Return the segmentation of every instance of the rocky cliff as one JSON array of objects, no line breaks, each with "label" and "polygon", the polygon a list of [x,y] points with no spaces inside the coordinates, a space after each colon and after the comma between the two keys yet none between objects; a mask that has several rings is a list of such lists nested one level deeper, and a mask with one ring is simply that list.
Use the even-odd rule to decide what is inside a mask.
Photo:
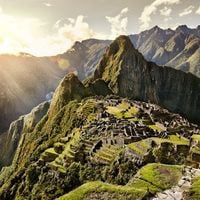
[{"label": "rocky cliff", "polygon": [[115,94],[133,99],[136,99],[148,102],[153,102],[166,108],[173,112],[182,114],[192,121],[200,123],[200,118],[199,114],[200,108],[200,98],[199,94],[200,90],[200,80],[192,74],[176,70],[169,67],[161,67],[151,62],[147,62],[142,55],[136,50],[127,36],[120,36],[109,47],[98,65],[94,75],[94,79],[103,79],[109,86]]},{"label": "rocky cliff", "polygon": [[4,133],[6,134],[0,136],[0,159],[1,157],[0,164],[0,169],[1,167],[6,165],[10,165],[21,138],[22,138],[22,134],[28,132],[32,131],[35,127],[35,126],[46,114],[49,108],[49,102],[44,102],[33,109],[30,113],[30,114],[22,116],[17,120],[11,123],[10,127],[7,133]]}]

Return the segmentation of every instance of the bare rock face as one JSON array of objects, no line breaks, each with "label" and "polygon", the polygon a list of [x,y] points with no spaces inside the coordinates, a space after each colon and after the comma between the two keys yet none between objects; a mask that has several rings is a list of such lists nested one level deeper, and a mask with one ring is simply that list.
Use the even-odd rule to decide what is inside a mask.
[{"label": "bare rock face", "polygon": [[22,133],[24,133],[32,131],[37,124],[46,114],[49,108],[50,103],[48,102],[44,102],[33,109],[30,113],[30,114],[22,116],[17,120],[11,123],[10,127],[7,133],[8,134],[2,135],[0,137],[0,159],[0,167],[10,164],[11,161],[17,148],[22,135]]},{"label": "bare rock face", "polygon": [[173,112],[182,114],[183,115],[192,121],[200,123],[200,118],[199,114],[200,108],[200,79],[189,73],[189,74],[167,67],[160,67],[153,63],[146,61],[143,57],[134,47],[128,37],[124,36],[120,36],[109,47],[98,65],[94,75],[94,79],[103,79],[107,83],[114,93],[121,96],[148,102],[153,102],[166,108]]}]

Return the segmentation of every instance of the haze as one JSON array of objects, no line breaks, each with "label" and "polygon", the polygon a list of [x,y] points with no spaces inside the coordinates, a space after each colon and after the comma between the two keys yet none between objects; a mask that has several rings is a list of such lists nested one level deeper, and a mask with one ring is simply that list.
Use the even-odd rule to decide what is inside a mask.
[{"label": "haze", "polygon": [[130,34],[137,33],[143,30],[150,28],[156,24],[163,28],[174,28],[181,24],[186,24],[190,27],[197,27],[200,17],[200,4],[199,0],[124,0],[87,0],[83,1],[79,0],[75,0],[71,1],[67,0],[14,0],[0,0],[0,53],[3,54],[7,53],[12,54],[16,54],[20,52],[26,52],[38,56],[46,56],[58,54],[65,51],[76,41],[80,41],[88,38],[113,39],[119,35],[124,34]]}]

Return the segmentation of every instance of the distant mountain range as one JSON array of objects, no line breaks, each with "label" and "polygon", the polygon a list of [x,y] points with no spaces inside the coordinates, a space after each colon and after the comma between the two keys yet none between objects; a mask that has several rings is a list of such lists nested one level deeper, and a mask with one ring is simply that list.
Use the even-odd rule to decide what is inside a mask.
[{"label": "distant mountain range", "polygon": [[190,72],[199,77],[200,77],[200,25],[195,29],[191,29],[184,25],[180,26],[175,30],[168,29],[164,30],[156,26],[151,29],[135,35],[131,35],[130,37],[136,49],[143,54],[146,60],[154,62],[159,65],[163,65],[168,66],[185,71],[186,72]]}]

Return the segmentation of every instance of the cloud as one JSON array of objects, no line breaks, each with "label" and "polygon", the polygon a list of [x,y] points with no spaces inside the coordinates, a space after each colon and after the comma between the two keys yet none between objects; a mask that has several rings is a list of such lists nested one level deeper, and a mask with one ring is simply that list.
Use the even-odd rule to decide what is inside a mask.
[{"label": "cloud", "polygon": [[114,17],[106,16],[107,21],[111,24],[111,36],[108,38],[113,39],[120,35],[127,34],[127,32],[128,18],[126,17],[127,11],[128,13],[128,8],[123,8],[125,9],[122,9],[120,13],[116,16]]},{"label": "cloud", "polygon": [[199,15],[200,15],[200,5],[199,7],[196,11],[195,13]]},{"label": "cloud", "polygon": [[52,4],[47,2],[42,3],[47,7],[52,7]]},{"label": "cloud", "polygon": [[192,12],[195,7],[191,5],[189,6],[183,10],[184,11],[180,13],[179,16],[181,17],[191,14]]},{"label": "cloud", "polygon": [[142,13],[140,17],[139,16],[140,26],[140,30],[143,30],[149,28],[150,24],[152,20],[151,19],[151,15],[156,13],[159,6],[164,5],[169,5],[178,4],[182,1],[180,0],[154,0],[154,2],[149,5],[148,5],[144,8]]},{"label": "cloud", "polygon": [[90,38],[95,36],[96,35],[94,31],[90,28],[88,23],[84,21],[84,18],[86,18],[82,15],[78,15],[76,19],[69,18],[68,20],[69,22],[64,24],[63,26],[59,28],[58,33],[63,36],[69,40],[74,41],[79,41],[81,40]]},{"label": "cloud", "polygon": [[164,8],[160,10],[160,14],[167,17],[171,15],[172,9],[167,7],[164,7]]},{"label": "cloud", "polygon": [[[86,21],[85,22],[86,17],[82,15],[80,15],[75,18],[70,18],[62,19],[58,20],[54,25],[54,29],[56,29],[56,33],[47,39],[50,41],[52,41],[52,44],[56,45],[55,52],[62,52],[71,47],[75,41],[80,41],[91,38],[104,39],[108,38],[107,37],[107,35],[96,32],[92,29]],[[57,45],[59,48],[60,46],[60,50],[58,51]]]},{"label": "cloud", "polygon": [[24,52],[32,54],[38,56],[44,56],[55,55],[64,52],[73,45],[74,41],[81,41],[85,39],[92,38],[105,39],[109,36],[107,35],[95,32],[89,25],[85,20],[86,18],[82,15],[80,15],[75,18],[60,19],[54,24],[53,28],[53,32],[47,34],[46,30],[47,30],[48,23],[45,23],[41,20],[37,18],[26,18],[8,15],[2,11],[0,6],[0,54],[4,54],[7,53],[12,54],[16,54],[20,52]]}]

